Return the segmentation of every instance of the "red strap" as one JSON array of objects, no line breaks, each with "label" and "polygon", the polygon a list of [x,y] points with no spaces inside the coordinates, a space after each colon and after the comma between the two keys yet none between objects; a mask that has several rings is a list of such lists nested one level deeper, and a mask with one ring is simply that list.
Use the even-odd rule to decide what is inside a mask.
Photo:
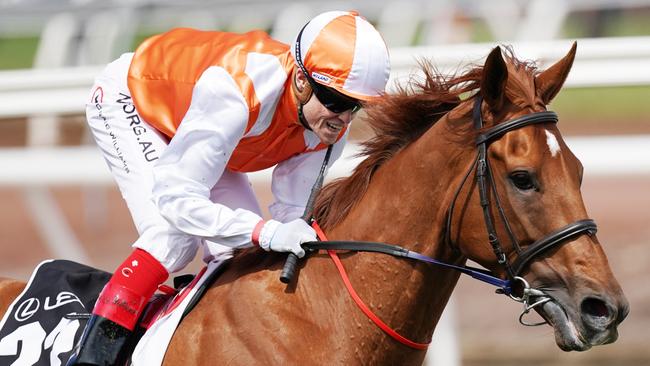
[{"label": "red strap", "polygon": [[[399,342],[405,345],[418,350],[427,350],[430,343],[418,343],[410,340],[402,336],[388,326],[376,315],[372,312],[358,295],[354,289],[344,268],[336,252],[332,250],[327,250],[328,253],[336,266],[349,293],[355,302],[364,313],[367,316],[381,329],[386,333]],[[321,241],[327,241],[325,234],[315,221],[312,225]]]},{"label": "red strap", "polygon": [[162,284],[158,286],[158,290],[166,295],[174,296],[175,295],[179,292],[178,291],[172,287],[169,286],[164,284]]},{"label": "red strap", "polygon": [[256,225],[253,230],[251,239],[253,244],[256,246],[259,246],[259,237],[262,229],[266,221],[264,220],[260,220]]}]

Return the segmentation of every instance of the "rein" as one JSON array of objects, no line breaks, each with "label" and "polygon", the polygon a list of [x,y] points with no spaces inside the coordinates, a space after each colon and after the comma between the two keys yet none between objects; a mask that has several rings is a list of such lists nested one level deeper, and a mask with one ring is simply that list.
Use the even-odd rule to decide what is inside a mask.
[{"label": "rein", "polygon": [[[488,271],[483,269],[467,266],[459,266],[443,262],[417,252],[411,251],[400,246],[377,242],[357,241],[328,241],[318,228],[316,230],[321,241],[305,242],[302,244],[303,248],[312,251],[324,250],[333,251],[342,250],[360,252],[369,252],[380,253],[398,257],[411,259],[437,265],[456,270],[478,280],[498,287],[498,292],[508,295],[512,293],[511,281],[498,278]],[[315,228],[319,225],[315,222],[311,225]]]},{"label": "rein", "polygon": [[[350,281],[346,271],[336,251],[341,250],[381,253],[397,257],[407,258],[438,265],[459,271],[481,281],[498,287],[497,291],[512,296],[511,281],[498,278],[485,270],[468,266],[459,266],[443,262],[416,252],[408,250],[400,246],[377,242],[355,241],[329,241],[317,222],[313,221],[312,226],[315,230],[320,241],[305,242],[301,245],[308,251],[326,250],[334,263],[351,297],[364,314],[378,326],[384,332],[399,342],[409,347],[419,350],[426,350],[431,342],[423,343],[415,342],[401,335],[384,323],[363,301],[354,289]],[[526,312],[530,311],[531,307]]]},{"label": "rein", "polygon": [[[309,242],[303,243],[303,247],[315,250],[318,249],[326,249],[329,255],[333,261],[350,295],[357,305],[362,311],[371,320],[383,331],[397,341],[409,347],[419,350],[427,350],[431,340],[426,343],[420,343],[412,341],[396,332],[381,320],[363,301],[354,289],[340,259],[335,251],[334,245],[345,246],[342,244],[349,244],[353,246],[363,242],[329,242],[319,225],[314,221],[312,225],[316,232],[319,239],[327,243],[332,243],[334,246],[326,245],[321,247],[322,242]],[[368,243],[377,250],[355,249],[350,250],[384,252],[383,250],[389,251],[394,248],[392,256],[397,253],[403,253],[406,249],[381,243]]]}]

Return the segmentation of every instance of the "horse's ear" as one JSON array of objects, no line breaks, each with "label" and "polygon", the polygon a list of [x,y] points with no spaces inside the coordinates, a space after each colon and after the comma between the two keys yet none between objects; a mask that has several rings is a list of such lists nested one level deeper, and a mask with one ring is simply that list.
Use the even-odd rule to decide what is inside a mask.
[{"label": "horse's ear", "polygon": [[537,91],[545,105],[549,103],[555,97],[562,87],[570,71],[574,61],[577,47],[577,43],[574,42],[568,54],[559,61],[537,76],[535,80]]},{"label": "horse's ear", "polygon": [[485,61],[481,83],[481,93],[485,102],[487,103],[491,110],[496,111],[500,110],[504,103],[506,85],[508,74],[507,67],[502,56],[501,49],[498,45],[490,53]]}]

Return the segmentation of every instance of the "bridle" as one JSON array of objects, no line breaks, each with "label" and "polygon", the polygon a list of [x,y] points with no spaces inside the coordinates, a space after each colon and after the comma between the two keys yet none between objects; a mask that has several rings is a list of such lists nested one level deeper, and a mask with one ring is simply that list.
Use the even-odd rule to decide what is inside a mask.
[{"label": "bridle", "polygon": [[[496,125],[479,133],[476,139],[476,145],[478,149],[476,158],[464,177],[453,198],[447,213],[445,236],[445,242],[457,250],[451,238],[451,226],[454,207],[459,194],[472,172],[475,171],[475,175],[488,236],[488,240],[499,264],[504,270],[511,282],[520,282],[523,288],[522,295],[509,294],[514,300],[524,303],[525,309],[520,318],[520,322],[525,325],[537,325],[546,323],[527,324],[521,318],[533,308],[551,300],[543,291],[529,287],[527,282],[520,274],[527,264],[543,253],[577,236],[585,234],[592,236],[597,230],[597,224],[591,219],[584,219],[573,222],[550,233],[524,248],[521,247],[512,230],[501,204],[487,154],[490,143],[499,139],[509,132],[530,125],[549,122],[558,123],[558,117],[556,113],[551,111],[543,111],[528,114]],[[514,261],[510,262],[503,248],[496,231],[495,219],[491,210],[490,190],[492,192],[497,210],[516,254]],[[482,97],[476,95],[473,108],[473,124],[475,129],[480,131],[483,127],[483,122],[481,110]],[[532,305],[528,304],[538,298]]]},{"label": "bridle", "polygon": [[[507,279],[501,279],[489,271],[464,265],[460,266],[444,262],[398,246],[384,243],[353,241],[319,241],[302,243],[307,251],[327,250],[331,253],[338,250],[381,253],[428,263],[456,270],[483,282],[488,283],[497,287],[497,293],[502,293],[525,306],[519,317],[520,323],[527,326],[543,325],[547,322],[527,323],[523,317],[533,309],[553,299],[542,290],[531,287],[520,274],[527,265],[541,254],[571,239],[584,234],[593,235],[597,232],[596,223],[590,219],[582,219],[564,226],[544,236],[524,248],[519,245],[501,204],[487,154],[490,143],[499,139],[507,133],[526,126],[547,122],[558,123],[557,113],[550,111],[535,112],[499,124],[482,131],[483,123],[481,112],[482,97],[476,95],[473,110],[473,123],[476,130],[481,131],[476,138],[477,155],[454,194],[447,213],[444,237],[443,241],[457,251],[458,249],[451,239],[451,230],[454,208],[459,195],[470,176],[474,171],[489,242],[499,264],[505,271]],[[497,234],[495,219],[491,211],[490,191],[493,194],[497,210],[516,254],[516,258],[511,262],[503,248]],[[293,269],[286,271],[286,264],[282,281],[288,284],[293,276]],[[515,294],[512,287],[516,283],[521,284],[521,293]],[[317,180],[316,187],[325,169],[321,167],[321,175]],[[323,167],[328,163],[326,157]]]}]

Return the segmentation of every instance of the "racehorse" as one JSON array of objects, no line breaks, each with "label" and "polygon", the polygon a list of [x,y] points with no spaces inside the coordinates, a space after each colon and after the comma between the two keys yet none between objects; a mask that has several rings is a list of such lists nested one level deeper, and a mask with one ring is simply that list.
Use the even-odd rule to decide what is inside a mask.
[{"label": "racehorse", "polygon": [[[483,64],[458,75],[444,77],[423,61],[424,79],[415,79],[368,107],[366,120],[377,134],[364,144],[366,157],[350,176],[327,184],[318,196],[313,215],[329,240],[371,241],[394,244],[459,267],[471,258],[497,277],[513,284],[511,297],[534,309],[554,328],[556,344],[563,350],[584,350],[617,340],[617,325],[627,316],[628,304],[595,234],[595,223],[588,219],[580,191],[583,168],[561,137],[556,115],[545,108],[560,90],[573,64],[576,50],[575,43],[567,55],[545,71],[539,71],[534,63],[519,61],[510,49],[494,48]],[[353,302],[326,253],[316,252],[300,262],[297,278],[287,286],[278,280],[284,256],[251,249],[238,254],[177,329],[165,356],[164,365],[252,364],[420,365],[426,352],[398,343],[366,318]],[[458,271],[379,253],[341,252],[341,261],[359,295],[376,315],[403,336],[418,343],[428,342],[460,275]],[[11,296],[0,292],[0,304]]]}]

